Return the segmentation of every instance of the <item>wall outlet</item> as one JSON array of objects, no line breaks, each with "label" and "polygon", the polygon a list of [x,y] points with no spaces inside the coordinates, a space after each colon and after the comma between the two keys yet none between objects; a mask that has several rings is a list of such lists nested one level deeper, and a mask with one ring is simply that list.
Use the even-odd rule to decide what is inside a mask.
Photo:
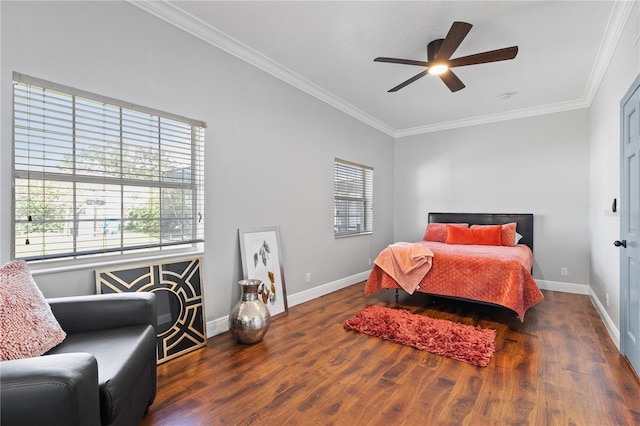
[{"label": "wall outlet", "polygon": [[607,291],[606,296],[606,306],[609,307],[609,294]]},{"label": "wall outlet", "polygon": [[562,267],[561,270],[561,276],[568,276],[568,269],[566,267]]},{"label": "wall outlet", "polygon": [[372,261],[371,256],[368,260],[368,264],[371,265],[372,265]]},{"label": "wall outlet", "polygon": [[310,283],[311,281],[311,273],[307,272],[306,275],[306,283]]}]

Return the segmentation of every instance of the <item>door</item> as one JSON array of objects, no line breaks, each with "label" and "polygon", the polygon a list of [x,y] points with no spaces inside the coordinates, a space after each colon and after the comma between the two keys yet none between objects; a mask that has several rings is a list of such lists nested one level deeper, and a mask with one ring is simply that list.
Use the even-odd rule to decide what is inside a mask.
[{"label": "door", "polygon": [[640,75],[633,84],[621,102],[621,183],[620,240],[613,243],[621,249],[620,258],[620,272],[621,284],[620,292],[621,314],[621,351],[629,360],[636,372],[640,373],[640,217]]}]

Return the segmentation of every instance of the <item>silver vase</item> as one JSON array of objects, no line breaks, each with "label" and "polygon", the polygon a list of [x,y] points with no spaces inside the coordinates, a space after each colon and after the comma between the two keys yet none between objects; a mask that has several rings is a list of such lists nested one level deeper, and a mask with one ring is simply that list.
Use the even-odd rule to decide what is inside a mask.
[{"label": "silver vase", "polygon": [[252,344],[261,341],[270,326],[271,320],[271,316],[267,307],[258,296],[258,289],[262,282],[256,279],[240,280],[238,283],[241,289],[241,299],[233,307],[229,316],[229,328],[232,334],[238,342],[245,344]]}]

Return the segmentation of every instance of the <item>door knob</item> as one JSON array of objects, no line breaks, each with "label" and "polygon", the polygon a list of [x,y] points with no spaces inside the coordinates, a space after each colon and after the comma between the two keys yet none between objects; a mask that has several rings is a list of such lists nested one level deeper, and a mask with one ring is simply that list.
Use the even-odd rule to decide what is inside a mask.
[{"label": "door knob", "polygon": [[625,240],[617,240],[613,242],[616,247],[620,247],[621,246],[625,248],[627,247],[627,241]]}]

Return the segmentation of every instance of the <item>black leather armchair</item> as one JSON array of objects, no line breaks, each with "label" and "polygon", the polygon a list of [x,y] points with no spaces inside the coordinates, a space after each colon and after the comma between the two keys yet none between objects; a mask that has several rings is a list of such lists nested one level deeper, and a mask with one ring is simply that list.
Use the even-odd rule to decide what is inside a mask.
[{"label": "black leather armchair", "polygon": [[121,293],[48,299],[52,311],[67,334],[66,339],[43,356],[0,362],[0,422],[3,426],[16,425],[134,425],[139,423],[156,394],[156,328],[157,318],[155,293]]}]

